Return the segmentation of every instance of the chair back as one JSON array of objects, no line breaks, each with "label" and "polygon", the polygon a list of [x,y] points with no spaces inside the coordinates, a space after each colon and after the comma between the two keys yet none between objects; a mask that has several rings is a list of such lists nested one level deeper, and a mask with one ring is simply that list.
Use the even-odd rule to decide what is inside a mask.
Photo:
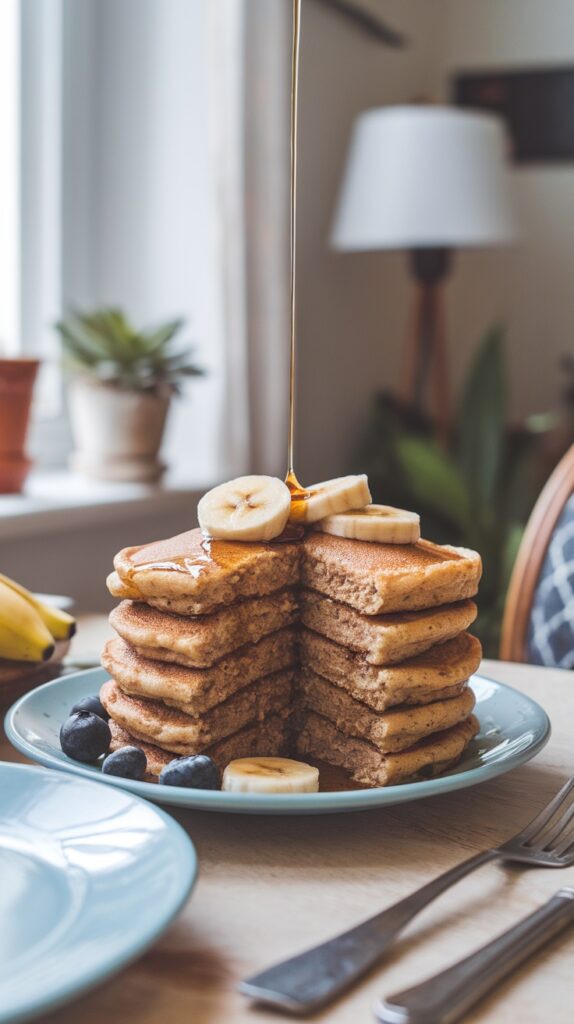
[{"label": "chair back", "polygon": [[500,656],[503,660],[532,663],[555,667],[574,668],[574,444],[554,470],[539,497],[528,522],[513,571],[506,601],[502,629]]}]

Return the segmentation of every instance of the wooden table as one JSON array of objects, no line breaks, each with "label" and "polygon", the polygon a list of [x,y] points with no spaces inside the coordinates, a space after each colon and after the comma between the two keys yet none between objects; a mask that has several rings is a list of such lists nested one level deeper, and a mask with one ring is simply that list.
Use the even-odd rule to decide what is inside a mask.
[{"label": "wooden table", "polygon": [[[475,788],[383,810],[310,818],[252,817],[189,812],[176,814],[195,842],[200,860],[200,879],[186,909],[153,950],[113,980],[66,1008],[43,1018],[51,1024],[242,1024],[270,1024],[287,1018],[251,1006],[234,990],[238,979],[348,928],[484,846],[497,844],[515,832],[547,801],[574,769],[574,676],[566,672],[492,662],[483,664],[483,673],[514,686],[540,702],[552,718],[553,736],[535,761],[503,777]],[[526,870],[487,865],[445,895],[410,926],[394,957],[335,1005],[310,1019],[337,1024],[372,1022],[371,1007],[377,997],[413,983],[467,953],[546,900],[562,885],[574,883],[574,871]],[[572,1021],[574,930],[557,939],[469,1015],[466,1020],[513,1024],[541,1024]],[[17,759],[16,753],[4,740],[0,757]]]}]

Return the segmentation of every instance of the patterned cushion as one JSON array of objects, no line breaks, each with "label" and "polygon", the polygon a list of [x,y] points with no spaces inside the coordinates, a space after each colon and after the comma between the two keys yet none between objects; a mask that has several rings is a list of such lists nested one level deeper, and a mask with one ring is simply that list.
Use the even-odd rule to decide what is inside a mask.
[{"label": "patterned cushion", "polygon": [[535,592],[527,636],[527,656],[530,663],[567,669],[574,669],[574,494],[566,504],[556,526],[549,545]]}]

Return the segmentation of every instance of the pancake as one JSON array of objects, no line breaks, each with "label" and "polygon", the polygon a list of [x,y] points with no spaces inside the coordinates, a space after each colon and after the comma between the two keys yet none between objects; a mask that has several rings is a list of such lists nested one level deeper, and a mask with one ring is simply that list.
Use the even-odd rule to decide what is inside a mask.
[{"label": "pancake", "polygon": [[319,759],[343,768],[357,781],[371,787],[395,785],[403,782],[434,777],[453,767],[460,759],[465,749],[479,729],[479,723],[474,715],[445,731],[433,734],[407,749],[396,753],[384,754],[367,740],[345,735],[328,719],[311,711],[305,711],[295,733],[295,744],[298,755],[305,758]]},{"label": "pancake", "polygon": [[142,546],[125,548],[118,553],[114,560],[115,571],[132,599],[145,601],[161,599],[164,610],[174,611],[173,600],[178,601],[178,612],[184,607],[184,615],[204,615],[221,606],[230,604],[240,598],[263,596],[297,583],[299,576],[300,545],[292,541],[279,539],[269,543],[244,543],[207,539],[198,528],[175,537]]},{"label": "pancake", "polygon": [[417,656],[401,663],[385,667],[370,665],[363,655],[355,653],[304,628],[300,636],[300,653],[304,671],[312,671],[345,690],[357,699],[379,712],[400,704],[421,704],[454,696],[461,691],[469,677],[478,669],[482,654],[480,642],[470,634],[464,633]]},{"label": "pancake", "polygon": [[193,669],[174,664],[166,664],[143,656],[120,638],[107,642],[102,655],[102,664],[125,693],[163,701],[166,705],[179,709],[188,715],[197,717],[263,676],[293,666],[297,659],[295,628],[286,628],[261,639],[257,644],[247,644],[223,658],[210,668]]},{"label": "pancake", "polygon": [[392,753],[412,746],[427,735],[445,730],[468,718],[474,708],[475,696],[467,685],[458,696],[414,707],[403,706],[383,712],[378,712],[352,697],[344,690],[326,681],[312,671],[302,670],[298,682],[298,702],[300,706],[327,718],[343,733],[369,741],[383,753]]},{"label": "pancake", "polygon": [[119,635],[145,657],[195,668],[209,668],[226,655],[247,643],[256,643],[264,636],[294,623],[298,617],[297,602],[294,590],[285,590],[266,597],[240,601],[211,615],[188,619],[152,608],[145,604],[125,600],[110,613],[110,623]]},{"label": "pancake", "polygon": [[476,618],[477,612],[476,604],[469,600],[426,610],[398,613],[391,615],[367,616],[348,606],[311,590],[303,588],[300,593],[300,608],[301,622],[309,628],[354,651],[363,653],[367,661],[375,665],[388,665],[416,656],[436,644],[451,639],[468,628]]},{"label": "pancake", "polygon": [[467,549],[437,545],[423,540],[411,545],[380,544],[346,539],[315,531],[304,539],[301,565],[301,580],[302,584],[369,615],[375,615],[430,608],[471,598],[476,594],[482,570],[479,554]]},{"label": "pancake", "polygon": [[[288,753],[290,732],[289,720],[282,716],[275,715],[269,717],[263,722],[253,723],[207,748],[203,752],[211,757],[222,771],[230,761],[239,758],[254,756],[281,756]],[[147,761],[147,781],[156,781],[163,767],[177,756],[154,745],[140,740],[131,734],[111,719],[109,726],[112,734],[111,751],[127,746],[135,745],[144,751]]]},{"label": "pancake", "polygon": [[219,740],[254,722],[263,721],[267,716],[290,712],[294,675],[292,670],[284,670],[270,675],[243,689],[199,718],[193,718],[158,701],[126,695],[112,679],[104,683],[100,692],[100,698],[109,715],[133,736],[179,755],[189,755],[202,752]]}]

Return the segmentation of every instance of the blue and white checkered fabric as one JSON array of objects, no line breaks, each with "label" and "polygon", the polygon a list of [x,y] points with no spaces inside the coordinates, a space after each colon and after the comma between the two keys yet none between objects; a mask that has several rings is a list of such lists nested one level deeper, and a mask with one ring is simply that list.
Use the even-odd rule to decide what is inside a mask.
[{"label": "blue and white checkered fabric", "polygon": [[544,561],[534,597],[527,637],[527,654],[529,663],[566,669],[574,669],[574,496],[572,494],[565,506],[552,536]]}]

